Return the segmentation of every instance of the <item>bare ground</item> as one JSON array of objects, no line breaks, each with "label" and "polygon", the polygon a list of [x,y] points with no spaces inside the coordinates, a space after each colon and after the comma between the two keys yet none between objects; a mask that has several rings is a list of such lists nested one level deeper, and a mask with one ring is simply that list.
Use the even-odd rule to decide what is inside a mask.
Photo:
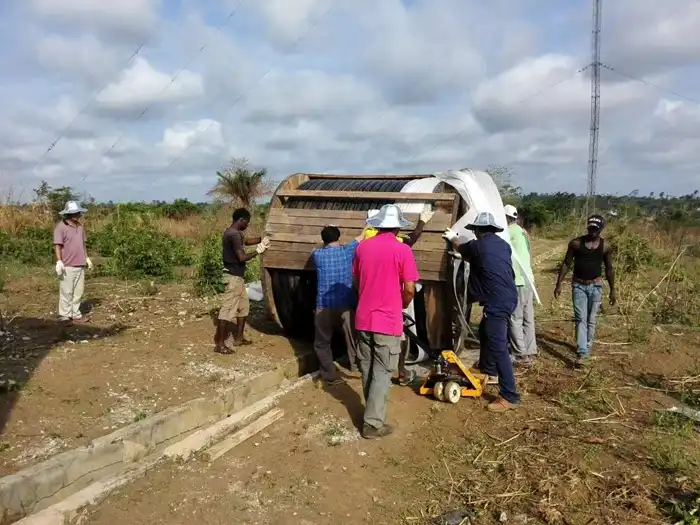
[{"label": "bare ground", "polygon": [[536,367],[518,378],[524,401],[520,410],[497,416],[484,411],[486,400],[462,400],[456,407],[416,395],[411,389],[395,387],[391,391],[389,420],[396,425],[396,434],[379,441],[363,441],[355,430],[362,413],[359,380],[348,378],[345,385],[327,391],[309,386],[288,396],[282,401],[283,419],[210,465],[194,461],[183,465],[167,465],[111,497],[84,516],[86,524],[193,523],[297,524],[432,523],[445,512],[456,511],[480,524],[497,523],[635,525],[669,522],[661,508],[700,482],[700,438],[692,423],[662,411],[699,388],[699,333],[660,326],[650,331],[648,344],[628,344],[621,317],[610,309],[602,316],[593,366],[585,372],[571,368],[573,330],[568,301],[550,302],[555,275],[548,270],[554,256],[551,242],[535,246],[539,270],[538,282],[546,307],[538,310],[540,354]]},{"label": "bare ground", "polygon": [[8,285],[6,295],[10,300],[6,331],[0,337],[0,431],[0,475],[11,473],[63,450],[81,445],[96,437],[171,406],[212,392],[244,378],[272,368],[278,361],[295,356],[295,348],[265,318],[261,305],[253,306],[248,336],[255,344],[242,348],[236,356],[223,356],[212,352],[213,324],[210,314],[219,305],[215,299],[200,299],[192,296],[190,284],[161,286],[154,295],[143,284],[97,278],[88,280],[86,297],[92,304],[93,311],[90,324],[66,328],[53,320],[56,299],[55,282],[44,274],[15,281]]},{"label": "bare ground", "polygon": [[[700,333],[685,329],[658,327],[650,330],[648,343],[629,344],[622,317],[608,308],[600,320],[594,364],[588,372],[571,369],[573,331],[569,301],[551,302],[554,275],[549,269],[562,244],[542,241],[534,243],[539,288],[545,305],[537,311],[540,357],[535,368],[518,378],[524,405],[515,412],[495,416],[484,411],[486,400],[462,400],[456,407],[416,395],[411,389],[395,387],[391,391],[389,420],[397,425],[395,435],[373,443],[360,439],[355,426],[363,413],[358,379],[347,378],[346,385],[327,391],[309,386],[282,399],[283,419],[213,463],[167,464],[110,497],[83,517],[86,524],[197,523],[294,524],[429,523],[448,510],[464,511],[481,524],[498,523],[635,525],[667,522],[660,509],[664,502],[700,483],[700,438],[689,422],[659,411],[698,393]],[[140,403],[154,398],[152,412],[220,386],[239,361],[244,373],[295,351],[284,338],[253,333],[257,346],[232,359],[210,353],[211,322],[200,316],[211,306],[184,296],[178,287],[164,289],[161,296],[143,299],[129,317],[117,284],[111,283],[95,313],[95,325],[108,327],[113,321],[128,324],[132,328],[84,343],[54,343],[20,394],[2,439],[12,447],[4,451],[10,469],[19,469],[18,450],[46,441],[54,431],[71,446],[120,424],[109,419],[120,402],[108,393],[121,384],[126,395]],[[209,370],[212,365],[220,367],[211,379],[191,374],[193,369]],[[22,436],[30,427],[45,432],[39,438]]]}]

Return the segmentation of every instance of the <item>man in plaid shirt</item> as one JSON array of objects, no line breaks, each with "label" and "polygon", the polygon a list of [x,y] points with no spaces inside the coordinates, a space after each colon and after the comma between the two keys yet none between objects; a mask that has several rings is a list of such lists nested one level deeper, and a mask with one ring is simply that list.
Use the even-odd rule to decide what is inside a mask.
[{"label": "man in plaid shirt", "polygon": [[352,264],[356,249],[365,232],[349,243],[342,246],[339,241],[341,234],[337,227],[331,225],[323,228],[320,234],[325,247],[312,251],[312,258],[316,268],[318,280],[315,320],[315,334],[314,349],[319,360],[321,378],[328,384],[332,386],[340,383],[333,360],[331,345],[331,340],[335,330],[341,327],[346,343],[351,372],[358,372],[354,331],[354,310],[357,302],[352,277]]}]

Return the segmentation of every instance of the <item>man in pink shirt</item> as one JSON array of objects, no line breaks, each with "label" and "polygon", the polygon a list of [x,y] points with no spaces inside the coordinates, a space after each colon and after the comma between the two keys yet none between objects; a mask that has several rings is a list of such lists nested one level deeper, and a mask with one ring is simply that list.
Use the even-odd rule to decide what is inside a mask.
[{"label": "man in pink shirt", "polygon": [[80,309],[84,288],[85,268],[92,269],[93,265],[86,252],[85,242],[86,242],[85,232],[80,220],[86,210],[78,205],[75,201],[68,201],[60,214],[63,218],[55,227],[53,240],[55,256],[57,261],[55,269],[60,282],[59,295],[58,316],[61,321],[72,323],[82,323],[83,319]]},{"label": "man in pink shirt", "polygon": [[403,329],[403,310],[412,302],[415,292],[415,284],[419,277],[414,257],[410,247],[396,239],[399,229],[409,226],[397,205],[389,204],[382,207],[379,213],[367,219],[368,226],[378,229],[378,235],[360,242],[353,261],[353,280],[358,293],[358,303],[355,319],[358,346],[357,351],[366,405],[363,420],[362,436],[367,439],[376,439],[390,434],[392,430],[386,423],[386,414],[392,375],[398,365]]}]

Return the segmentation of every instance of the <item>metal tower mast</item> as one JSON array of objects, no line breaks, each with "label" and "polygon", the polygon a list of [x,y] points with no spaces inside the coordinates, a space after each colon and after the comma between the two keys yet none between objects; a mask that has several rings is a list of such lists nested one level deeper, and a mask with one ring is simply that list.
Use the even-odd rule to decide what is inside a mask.
[{"label": "metal tower mast", "polygon": [[591,81],[591,106],[590,129],[589,156],[588,169],[587,198],[586,202],[587,214],[594,212],[595,208],[598,155],[599,124],[600,116],[600,52],[601,16],[602,0],[593,0],[592,31],[592,57],[591,66],[592,70]]}]

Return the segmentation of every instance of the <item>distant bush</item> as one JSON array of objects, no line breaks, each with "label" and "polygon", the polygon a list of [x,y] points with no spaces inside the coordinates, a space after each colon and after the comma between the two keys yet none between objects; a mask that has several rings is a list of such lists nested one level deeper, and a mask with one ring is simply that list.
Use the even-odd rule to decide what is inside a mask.
[{"label": "distant bush", "polygon": [[201,207],[196,204],[190,202],[186,199],[176,199],[174,202],[162,205],[162,212],[165,217],[175,220],[182,220],[188,217],[199,214],[201,211]]}]

